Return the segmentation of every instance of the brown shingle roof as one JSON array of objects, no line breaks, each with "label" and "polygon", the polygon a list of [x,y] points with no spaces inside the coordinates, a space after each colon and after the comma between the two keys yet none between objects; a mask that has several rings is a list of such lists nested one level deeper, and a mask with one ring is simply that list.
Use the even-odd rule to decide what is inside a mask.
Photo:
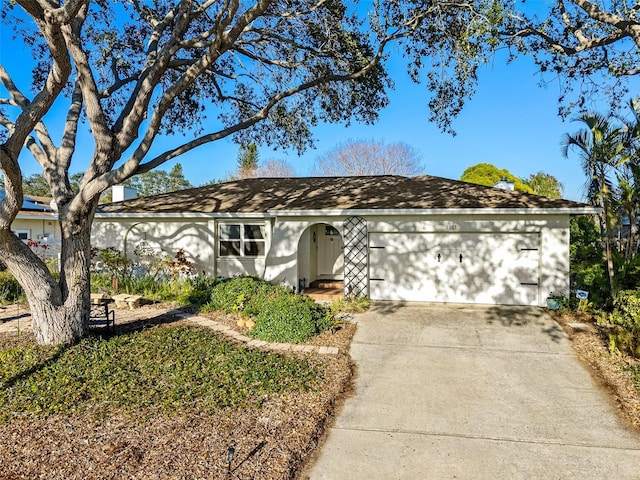
[{"label": "brown shingle roof", "polygon": [[386,176],[265,178],[253,178],[234,181],[104,205],[99,208],[99,213],[263,213],[272,210],[377,210],[410,209],[583,209],[589,206],[577,202],[497,189],[438,177],[424,175],[417,177]]},{"label": "brown shingle roof", "polygon": [[17,218],[36,217],[50,217],[55,220],[56,211],[55,213],[53,210],[41,211],[34,211],[20,210],[18,214]]}]

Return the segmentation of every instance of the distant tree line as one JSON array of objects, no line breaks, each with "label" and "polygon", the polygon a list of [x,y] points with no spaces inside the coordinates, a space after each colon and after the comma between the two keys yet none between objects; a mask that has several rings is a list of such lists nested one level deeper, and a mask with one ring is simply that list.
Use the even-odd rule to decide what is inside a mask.
[{"label": "distant tree line", "polygon": [[489,163],[481,163],[470,167],[465,170],[460,179],[463,181],[488,186],[493,186],[503,179],[514,182],[514,190],[521,192],[528,193],[554,198],[562,198],[563,190],[563,185],[552,175],[541,171],[535,174],[531,174],[526,178],[519,178],[514,175],[507,169],[501,169]]}]

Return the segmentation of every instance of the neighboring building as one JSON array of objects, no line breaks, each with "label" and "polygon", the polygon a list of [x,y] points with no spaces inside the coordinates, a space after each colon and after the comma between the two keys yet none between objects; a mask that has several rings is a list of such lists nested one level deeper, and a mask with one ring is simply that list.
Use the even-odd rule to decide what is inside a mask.
[{"label": "neighboring building", "polygon": [[131,256],[135,246],[142,240],[172,256],[181,247],[202,272],[221,277],[250,274],[299,288],[319,279],[343,279],[345,292],[381,300],[527,305],[543,305],[549,292],[569,290],[569,220],[571,215],[595,213],[596,209],[580,203],[504,190],[436,177],[367,176],[363,177],[271,178],[251,178],[104,205],[97,212],[92,235],[93,246],[115,247]]},{"label": "neighboring building", "polygon": [[[55,205],[50,198],[35,196],[23,196],[23,206],[11,226],[12,232],[25,242],[32,240],[48,246],[46,254],[47,257],[57,256],[59,250],[60,230],[57,212]],[[0,201],[4,198],[5,192],[0,189]]]}]

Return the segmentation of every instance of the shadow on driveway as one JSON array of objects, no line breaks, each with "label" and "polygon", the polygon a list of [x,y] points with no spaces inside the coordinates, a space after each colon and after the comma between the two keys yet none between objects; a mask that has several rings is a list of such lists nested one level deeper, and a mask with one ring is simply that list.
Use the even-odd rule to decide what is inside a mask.
[{"label": "shadow on driveway", "polygon": [[347,400],[321,449],[316,462],[303,478],[321,479],[456,478],[488,479],[503,478],[550,478],[559,479],[592,478],[637,479],[640,462],[640,437],[619,419],[611,399],[599,389],[573,353],[566,335],[545,310],[528,307],[489,307],[458,305],[375,305],[369,312],[357,317],[358,329],[350,350],[359,370],[354,395]]}]

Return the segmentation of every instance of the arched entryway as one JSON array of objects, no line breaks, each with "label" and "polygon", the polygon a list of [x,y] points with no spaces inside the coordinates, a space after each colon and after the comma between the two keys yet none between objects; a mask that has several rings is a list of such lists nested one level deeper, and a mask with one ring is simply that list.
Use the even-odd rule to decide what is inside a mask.
[{"label": "arched entryway", "polygon": [[299,240],[298,245],[297,256],[299,288],[306,289],[321,282],[342,282],[344,278],[344,244],[342,235],[336,226],[325,223],[318,223],[310,226],[304,231]]}]

